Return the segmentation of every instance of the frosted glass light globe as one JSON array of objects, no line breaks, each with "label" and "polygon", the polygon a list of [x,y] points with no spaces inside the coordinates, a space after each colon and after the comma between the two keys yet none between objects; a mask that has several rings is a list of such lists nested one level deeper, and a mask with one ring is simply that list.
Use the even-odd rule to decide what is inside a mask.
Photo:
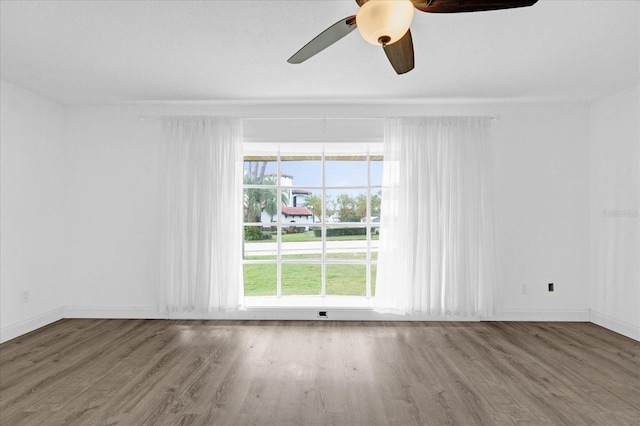
[{"label": "frosted glass light globe", "polygon": [[369,0],[361,6],[356,16],[357,27],[360,33],[365,40],[374,45],[391,44],[399,40],[405,35],[411,24],[414,13],[414,7],[410,0]]}]

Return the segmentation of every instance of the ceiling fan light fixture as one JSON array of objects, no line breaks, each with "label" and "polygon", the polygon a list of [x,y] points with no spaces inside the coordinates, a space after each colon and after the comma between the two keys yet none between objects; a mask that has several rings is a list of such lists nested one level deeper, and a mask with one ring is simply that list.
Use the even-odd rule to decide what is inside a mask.
[{"label": "ceiling fan light fixture", "polygon": [[411,24],[414,13],[414,6],[410,0],[367,0],[360,8],[356,16],[357,27],[362,37],[368,42],[375,45],[385,45],[392,44],[399,40],[405,35]]}]

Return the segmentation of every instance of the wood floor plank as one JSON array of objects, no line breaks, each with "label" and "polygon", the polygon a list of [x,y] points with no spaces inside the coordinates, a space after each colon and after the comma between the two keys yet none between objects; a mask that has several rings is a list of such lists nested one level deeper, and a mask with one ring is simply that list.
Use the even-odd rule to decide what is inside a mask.
[{"label": "wood floor plank", "polygon": [[640,343],[589,323],[477,323],[238,321],[96,320],[63,320],[0,345],[0,425],[315,425],[475,425],[640,424]]}]

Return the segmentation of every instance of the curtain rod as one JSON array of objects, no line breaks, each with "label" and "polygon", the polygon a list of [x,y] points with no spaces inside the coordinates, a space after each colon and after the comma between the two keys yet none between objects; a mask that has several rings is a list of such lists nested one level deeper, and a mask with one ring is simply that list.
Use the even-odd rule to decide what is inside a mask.
[{"label": "curtain rod", "polygon": [[[356,117],[334,116],[297,116],[293,117],[289,116],[285,117],[274,117],[252,116],[241,116],[241,120],[383,120],[390,117]],[[167,115],[147,116],[141,115],[137,118],[142,122],[149,121],[158,121],[167,118],[174,117],[177,115]],[[493,121],[500,121],[500,116],[469,115],[473,117],[485,117],[489,118]],[[452,115],[428,115],[424,117],[452,117]],[[202,115],[183,115],[185,117],[204,116]]]}]

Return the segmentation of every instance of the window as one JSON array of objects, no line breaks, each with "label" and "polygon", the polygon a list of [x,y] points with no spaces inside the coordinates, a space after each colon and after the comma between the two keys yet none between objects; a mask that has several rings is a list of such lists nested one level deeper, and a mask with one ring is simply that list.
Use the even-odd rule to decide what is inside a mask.
[{"label": "window", "polygon": [[365,299],[374,296],[379,232],[382,176],[382,156],[366,144],[356,144],[364,153],[351,149],[350,153],[330,151],[318,146],[315,152],[293,153],[281,152],[252,155],[245,150],[244,169],[244,248],[243,259],[245,297],[262,296],[278,298],[290,296],[351,296]]}]

